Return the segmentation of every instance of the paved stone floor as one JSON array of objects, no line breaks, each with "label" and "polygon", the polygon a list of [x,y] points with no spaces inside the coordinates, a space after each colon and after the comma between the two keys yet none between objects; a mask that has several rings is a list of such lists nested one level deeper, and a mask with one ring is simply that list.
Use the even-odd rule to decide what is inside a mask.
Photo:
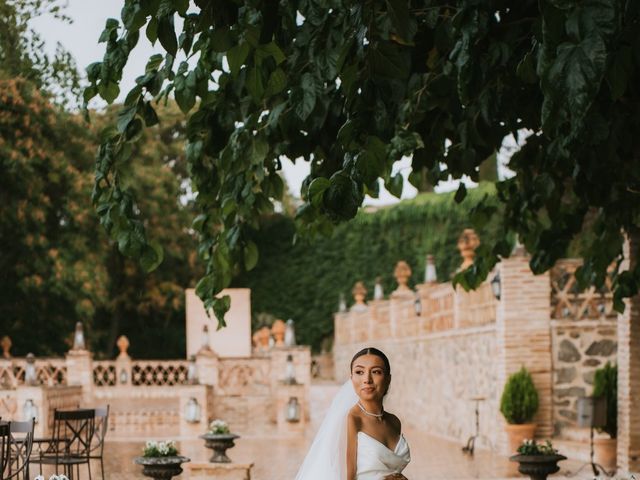
[{"label": "paved stone floor", "polygon": [[[407,429],[405,435],[410,443],[412,455],[412,461],[405,471],[406,476],[411,480],[450,479],[491,479],[519,477],[512,463],[505,458],[486,451],[477,451],[473,458],[461,453],[459,445],[439,438],[432,437]],[[253,462],[252,480],[293,480],[306,451],[309,440],[262,438],[241,438],[233,449],[228,452],[231,458],[235,461],[244,463]],[[105,446],[107,480],[144,479],[140,472],[140,467],[132,463],[132,458],[140,453],[144,442],[110,442]],[[179,444],[181,453],[195,460],[203,460],[208,458],[210,451],[206,450],[201,441],[186,441]],[[581,464],[574,461],[561,462],[561,475],[576,471]],[[584,468],[576,478],[583,479],[592,478]],[[97,471],[94,465],[93,472]]]},{"label": "paved stone floor", "polygon": [[[404,433],[410,445],[412,461],[404,472],[409,480],[424,480],[451,479],[456,480],[479,479],[495,479],[520,477],[513,464],[505,457],[481,450],[477,451],[474,457],[462,454],[459,444],[428,435],[411,429],[405,429]],[[252,480],[293,480],[319,422],[327,408],[337,388],[329,385],[312,386],[311,396],[312,400],[311,411],[316,414],[307,436],[303,438],[242,437],[238,440],[235,447],[227,452],[235,462],[248,463],[253,462]],[[139,441],[108,441],[105,447],[105,467],[107,480],[136,480],[146,478],[141,475],[141,467],[133,464],[133,457],[140,455],[144,443],[141,438]],[[179,441],[180,452],[195,461],[209,459],[210,451],[205,449],[203,441],[199,440]],[[562,469],[559,478],[569,473],[577,471],[581,463],[574,461],[561,462]],[[582,479],[592,478],[587,468],[583,468],[578,475],[571,478]],[[99,479],[99,465],[92,465],[93,479]],[[82,469],[80,480],[87,478],[86,470]]]}]

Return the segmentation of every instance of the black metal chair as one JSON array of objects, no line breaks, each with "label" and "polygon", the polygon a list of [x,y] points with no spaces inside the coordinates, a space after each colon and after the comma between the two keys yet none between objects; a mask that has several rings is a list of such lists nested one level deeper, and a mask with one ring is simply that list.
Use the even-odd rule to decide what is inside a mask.
[{"label": "black metal chair", "polygon": [[9,460],[8,469],[2,476],[3,480],[16,479],[30,480],[29,469],[29,461],[33,445],[35,420],[27,421],[14,421],[8,422],[10,438],[9,451]]},{"label": "black metal chair", "polygon": [[9,426],[8,422],[0,422],[0,478],[4,478],[5,473],[3,472],[8,471],[10,461],[10,448],[11,438]]},{"label": "black metal chair", "polygon": [[74,466],[80,480],[80,465],[86,464],[89,478],[91,480],[90,456],[91,442],[94,434],[95,418],[95,411],[91,409],[81,409],[71,411],[55,411],[53,422],[53,437],[46,439],[37,439],[33,441],[41,446],[36,455],[32,455],[30,463],[39,463],[41,475],[43,465],[54,465],[56,475],[60,475],[59,468],[63,467],[63,472],[70,480],[74,480]]},{"label": "black metal chair", "polygon": [[108,423],[110,407],[108,406],[98,407],[94,408],[95,416],[94,434],[92,440],[89,458],[93,460],[100,460],[101,478],[104,480],[104,465],[103,461],[104,443],[105,438],[108,428]]}]

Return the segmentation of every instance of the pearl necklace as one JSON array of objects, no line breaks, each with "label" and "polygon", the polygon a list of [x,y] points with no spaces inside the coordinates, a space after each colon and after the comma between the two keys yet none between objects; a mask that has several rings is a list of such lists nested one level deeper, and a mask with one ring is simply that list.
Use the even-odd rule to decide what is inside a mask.
[{"label": "pearl necklace", "polygon": [[358,400],[357,404],[362,411],[365,414],[379,419],[383,417],[384,413],[384,410],[379,414],[368,412],[360,402]]}]

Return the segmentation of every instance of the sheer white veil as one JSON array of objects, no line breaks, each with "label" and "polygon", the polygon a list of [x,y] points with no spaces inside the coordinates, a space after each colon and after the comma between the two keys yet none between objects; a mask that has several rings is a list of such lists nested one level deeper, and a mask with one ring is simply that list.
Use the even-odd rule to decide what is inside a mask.
[{"label": "sheer white veil", "polygon": [[346,421],[348,412],[356,403],[358,399],[350,379],[340,389],[334,398],[313,442],[294,480],[346,480]]}]

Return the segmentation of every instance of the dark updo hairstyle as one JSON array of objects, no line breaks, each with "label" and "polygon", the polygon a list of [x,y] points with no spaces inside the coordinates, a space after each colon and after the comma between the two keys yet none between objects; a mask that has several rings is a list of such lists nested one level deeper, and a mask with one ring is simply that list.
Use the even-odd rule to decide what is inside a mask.
[{"label": "dark updo hairstyle", "polygon": [[352,371],[355,360],[360,357],[366,355],[373,355],[377,356],[382,359],[386,370],[387,375],[391,375],[390,363],[387,357],[383,352],[376,348],[372,347],[368,347],[363,349],[356,353],[352,359],[350,369]]}]

